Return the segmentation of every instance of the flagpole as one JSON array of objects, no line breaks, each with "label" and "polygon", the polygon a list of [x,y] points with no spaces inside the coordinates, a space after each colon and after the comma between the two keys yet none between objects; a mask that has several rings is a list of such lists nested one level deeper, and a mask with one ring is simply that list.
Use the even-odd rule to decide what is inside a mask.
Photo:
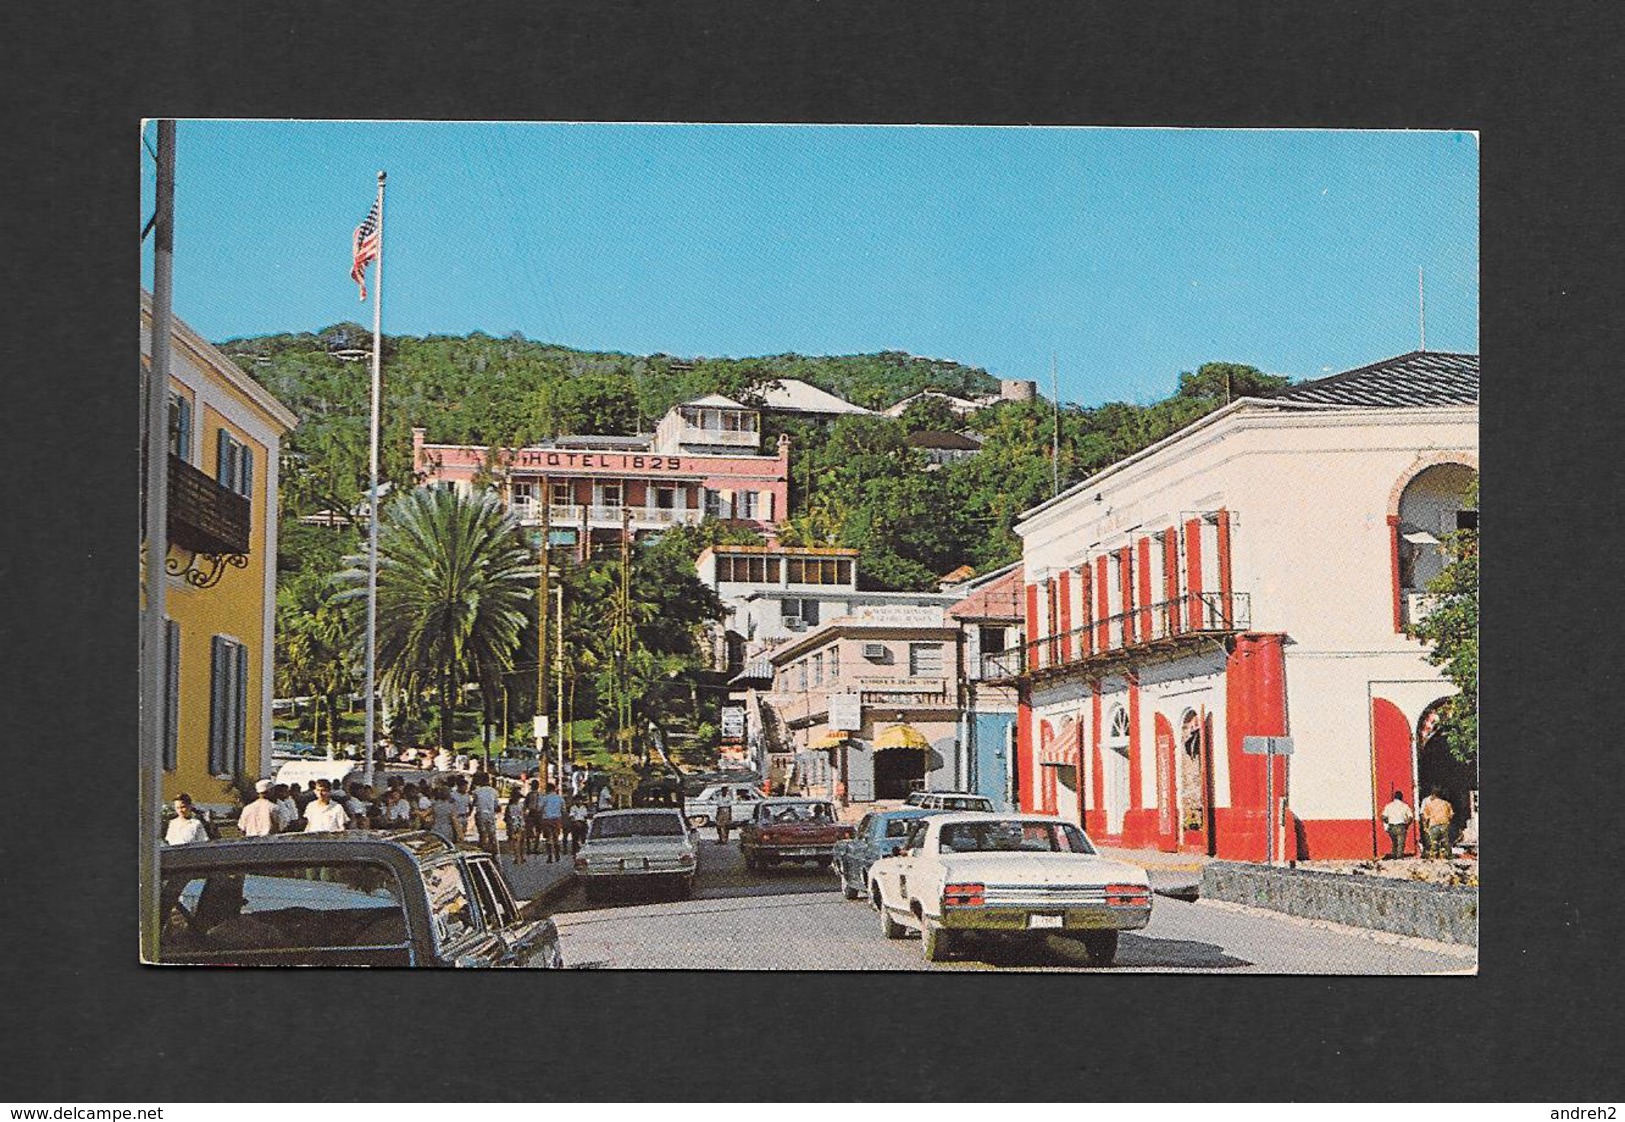
[{"label": "flagpole", "polygon": [[369,529],[367,602],[365,648],[365,717],[363,782],[370,787],[374,780],[376,684],[377,585],[379,502],[379,447],[381,380],[381,329],[384,199],[386,173],[380,169],[377,176],[378,246],[376,261],[374,301],[374,331],[371,388],[368,525]]}]

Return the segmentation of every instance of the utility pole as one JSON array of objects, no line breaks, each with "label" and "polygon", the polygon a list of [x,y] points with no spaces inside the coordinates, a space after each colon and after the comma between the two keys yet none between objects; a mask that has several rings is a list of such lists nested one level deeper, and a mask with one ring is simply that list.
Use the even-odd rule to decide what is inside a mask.
[{"label": "utility pole", "polygon": [[140,669],[141,687],[139,776],[140,948],[142,961],[157,962],[159,949],[162,803],[162,781],[168,686],[166,597],[169,376],[172,325],[173,223],[176,122],[172,120],[156,121],[157,138],[154,232],[154,278],[151,332],[151,364],[147,378],[145,408],[145,565],[144,572],[145,614],[142,620]]},{"label": "utility pole", "polygon": [[1059,494],[1059,435],[1060,413],[1058,390],[1058,378],[1055,353],[1052,349],[1052,391],[1054,414],[1052,430],[1052,497]]},{"label": "utility pole", "polygon": [[544,730],[547,719],[546,690],[548,662],[548,633],[550,598],[550,563],[551,509],[550,480],[543,478],[539,487],[541,503],[541,537],[538,553],[539,561],[538,584],[538,647],[535,716],[534,727],[539,766],[543,771],[545,789],[546,750],[548,737]]},{"label": "utility pole", "polygon": [[632,637],[632,623],[630,605],[631,509],[623,506],[620,548],[619,617],[621,632],[619,639],[620,675],[620,693],[617,705],[618,737],[625,745],[627,751],[631,753],[632,707],[630,692]]},{"label": "utility pole", "polygon": [[556,622],[555,696],[556,722],[553,734],[558,767],[559,791],[563,794],[565,747],[564,724],[564,625],[565,621],[563,601],[564,587],[562,580],[553,590],[557,601]]},{"label": "utility pole", "polygon": [[1419,310],[1420,350],[1426,352],[1425,323],[1425,280],[1423,268],[1419,266]]}]

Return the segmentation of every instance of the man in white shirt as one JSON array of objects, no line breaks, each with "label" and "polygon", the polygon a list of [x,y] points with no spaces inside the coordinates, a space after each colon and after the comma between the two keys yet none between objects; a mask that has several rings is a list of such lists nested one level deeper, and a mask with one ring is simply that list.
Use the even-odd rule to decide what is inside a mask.
[{"label": "man in white shirt", "polygon": [[286,832],[300,816],[297,804],[287,785],[278,784],[271,790],[271,796],[275,804],[276,828],[278,832]]},{"label": "man in white shirt", "polygon": [[1392,801],[1384,807],[1381,815],[1384,825],[1392,840],[1391,859],[1401,859],[1404,855],[1404,844],[1409,827],[1415,816],[1413,812],[1404,799],[1401,791],[1395,789]]},{"label": "man in white shirt", "polygon": [[488,775],[482,773],[475,776],[472,796],[480,845],[493,855],[497,855],[496,816],[499,803],[499,796]]},{"label": "man in white shirt", "polygon": [[318,778],[315,782],[316,797],[305,809],[306,824],[305,832],[328,832],[345,830],[349,824],[350,816],[343,806],[331,799],[331,783],[327,780]]},{"label": "man in white shirt", "polygon": [[276,804],[268,797],[272,782],[268,779],[261,779],[256,784],[257,798],[242,809],[238,819],[239,828],[244,837],[267,836],[276,832],[277,827],[276,814]]},{"label": "man in white shirt", "polygon": [[169,845],[181,845],[207,841],[208,835],[204,824],[196,814],[189,795],[182,794],[172,803],[177,816],[170,822],[166,831],[165,842]]}]

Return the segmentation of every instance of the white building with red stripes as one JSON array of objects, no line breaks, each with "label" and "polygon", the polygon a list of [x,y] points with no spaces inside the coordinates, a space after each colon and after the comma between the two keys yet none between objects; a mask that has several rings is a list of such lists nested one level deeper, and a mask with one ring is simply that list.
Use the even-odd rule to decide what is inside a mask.
[{"label": "white building with red stripes", "polygon": [[[1441,785],[1464,824],[1476,798],[1476,771],[1452,759],[1435,732],[1437,707],[1455,691],[1404,628],[1429,606],[1424,585],[1442,567],[1442,535],[1477,520],[1463,497],[1477,470],[1478,356],[1416,352],[1254,399],[1240,399],[1027,512],[1015,529],[1023,540],[1026,644],[987,658],[984,674],[1018,687],[1017,790],[1021,809],[1059,813],[1107,842],[1257,861],[1267,853],[1266,790],[1282,803],[1279,852],[1302,859],[1372,857],[1389,845],[1376,816],[1397,788],[1414,804],[1418,786]],[[1295,749],[1267,782],[1264,757],[1242,751],[1248,736],[1291,736]]]}]

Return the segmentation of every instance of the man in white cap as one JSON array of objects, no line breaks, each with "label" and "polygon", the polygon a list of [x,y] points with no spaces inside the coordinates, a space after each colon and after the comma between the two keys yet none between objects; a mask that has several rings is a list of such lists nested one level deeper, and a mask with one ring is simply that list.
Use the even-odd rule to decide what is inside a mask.
[{"label": "man in white cap", "polygon": [[260,779],[256,784],[257,798],[241,810],[238,821],[239,829],[244,837],[266,836],[275,833],[277,825],[277,804],[269,798],[269,792],[273,785],[270,779]]}]

